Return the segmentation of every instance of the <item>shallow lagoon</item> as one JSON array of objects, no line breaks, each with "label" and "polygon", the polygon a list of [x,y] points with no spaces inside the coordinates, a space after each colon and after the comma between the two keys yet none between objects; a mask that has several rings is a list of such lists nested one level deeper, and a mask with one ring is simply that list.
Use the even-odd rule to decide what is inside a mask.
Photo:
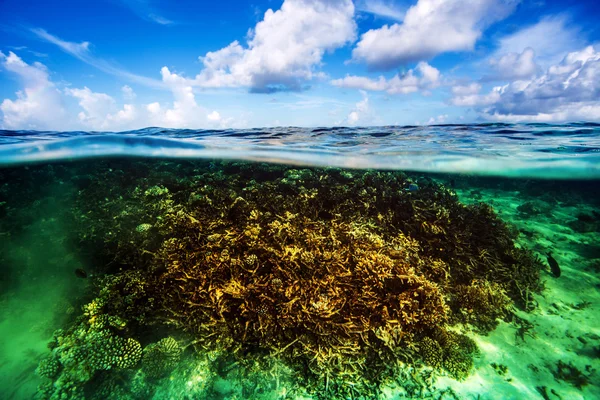
[{"label": "shallow lagoon", "polygon": [[[600,396],[597,380],[600,333],[596,309],[599,299],[600,227],[598,181],[494,177],[460,173],[449,174],[312,167],[216,159],[110,158],[8,165],[0,170],[2,249],[1,311],[3,392],[11,398],[153,398],[517,398],[594,398]],[[560,276],[548,266],[548,252],[560,267]]]}]

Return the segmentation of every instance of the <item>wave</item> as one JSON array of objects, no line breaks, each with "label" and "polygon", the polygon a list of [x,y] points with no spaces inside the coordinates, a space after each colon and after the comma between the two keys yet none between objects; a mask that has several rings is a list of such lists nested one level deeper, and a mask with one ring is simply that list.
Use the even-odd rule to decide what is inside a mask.
[{"label": "wave", "polygon": [[600,123],[577,123],[561,125],[485,123],[465,125],[300,128],[294,127],[212,130],[170,129],[153,127],[126,132],[96,132],[16,131],[0,130],[0,165],[8,166],[29,163],[118,156],[169,158],[225,159],[281,163],[310,166],[322,166],[452,173],[464,173],[513,177],[573,179],[600,179]]}]

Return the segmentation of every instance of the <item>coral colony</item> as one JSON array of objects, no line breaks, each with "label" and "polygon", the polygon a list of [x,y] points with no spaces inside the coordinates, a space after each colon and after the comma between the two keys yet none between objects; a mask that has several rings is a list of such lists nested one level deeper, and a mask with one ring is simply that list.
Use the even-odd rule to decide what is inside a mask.
[{"label": "coral colony", "polygon": [[41,398],[148,398],[157,393],[160,383],[178,374],[188,381],[181,391],[191,398],[224,398],[226,380],[236,378],[246,398],[260,398],[261,393],[277,393],[279,399],[301,393],[319,399],[376,397],[385,383],[407,374],[414,381],[432,374],[446,374],[460,381],[469,375],[478,351],[475,342],[463,333],[466,327],[485,333],[494,329],[499,319],[508,318],[516,306],[526,311],[534,307],[530,294],[541,291],[539,273],[542,263],[525,249],[514,246],[515,233],[486,204],[462,205],[452,190],[432,181],[395,172],[289,168],[271,165],[230,162],[152,162],[110,160],[86,166],[72,180],[88,179],[77,191],[71,211],[80,253],[91,261],[88,299],[70,325],[56,332],[49,346],[51,354],[39,364],[38,373],[48,379],[40,388]]}]

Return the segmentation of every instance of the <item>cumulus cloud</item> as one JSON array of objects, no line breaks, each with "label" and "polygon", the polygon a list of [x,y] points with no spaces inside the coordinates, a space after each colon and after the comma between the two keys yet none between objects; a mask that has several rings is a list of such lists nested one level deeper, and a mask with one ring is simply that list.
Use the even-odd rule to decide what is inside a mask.
[{"label": "cumulus cloud", "polygon": [[64,125],[65,111],[60,92],[50,80],[47,68],[42,64],[38,62],[29,65],[13,52],[6,55],[0,51],[0,66],[19,77],[23,84],[23,89],[17,92],[15,100],[5,99],[0,105],[0,111],[2,111],[2,124],[4,128],[11,129],[58,129]]},{"label": "cumulus cloud", "polygon": [[522,53],[508,53],[497,59],[492,57],[489,62],[493,72],[492,74],[485,77],[484,80],[510,80],[508,81],[531,78],[541,71],[541,69],[535,61],[535,53],[533,49],[529,47],[524,49]]},{"label": "cumulus cloud", "polygon": [[532,48],[535,52],[537,62],[545,69],[552,65],[559,63],[566,53],[585,47],[586,43],[585,38],[577,24],[571,22],[567,15],[561,15],[545,16],[537,23],[519,30],[509,35],[502,37],[498,42],[498,47],[492,58],[498,59],[507,54],[520,54],[527,48]]},{"label": "cumulus cloud", "polygon": [[136,98],[136,94],[133,89],[129,86],[128,85],[124,85],[121,89],[123,96],[124,99],[127,100],[133,100]]},{"label": "cumulus cloud", "polygon": [[204,68],[191,84],[203,87],[247,87],[256,92],[271,92],[279,90],[301,90],[305,82],[324,75],[318,71],[325,53],[336,49],[356,39],[356,25],[354,19],[354,6],[351,0],[285,0],[280,9],[276,11],[268,9],[262,20],[250,31],[248,43],[245,48],[236,40],[226,47],[217,51],[211,52],[200,58]]},{"label": "cumulus cloud", "polygon": [[[2,115],[2,128],[11,129],[66,130],[70,129],[117,130],[136,129],[151,125],[178,128],[203,128],[207,127],[220,128],[232,126],[237,122],[230,118],[224,118],[217,110],[208,110],[197,103],[193,89],[185,78],[169,71],[166,67],[161,70],[162,82],[173,93],[174,101],[170,104],[153,103],[144,105],[128,103],[120,105],[110,94],[95,92],[86,86],[82,88],[65,88],[61,92],[49,78],[48,70],[40,63],[28,64],[12,52],[7,55],[0,52],[0,66],[18,76],[23,81],[23,89],[17,92],[16,100],[6,99],[0,104]],[[76,99],[79,108],[74,112],[63,105],[68,98]],[[125,100],[132,101],[135,95],[129,86],[124,86],[122,90]]]},{"label": "cumulus cloud", "polygon": [[352,54],[353,60],[366,62],[371,69],[380,70],[387,70],[409,62],[414,62],[429,59],[440,53],[452,51],[468,51],[472,49],[486,27],[493,23],[506,17],[512,12],[519,0],[419,0],[416,5],[409,8],[402,24],[397,23],[370,30],[362,35]]},{"label": "cumulus cloud", "polygon": [[373,91],[384,91],[390,94],[406,94],[431,89],[439,85],[440,75],[440,71],[425,62],[420,62],[413,71],[412,69],[402,76],[397,75],[390,79],[381,76],[377,79],[372,79],[367,77],[347,75],[346,77],[340,79],[332,80],[331,84],[338,87],[358,89]]},{"label": "cumulus cloud", "polygon": [[352,126],[356,125],[360,123],[365,123],[365,119],[369,120],[373,117],[370,114],[369,99],[368,95],[366,91],[361,90],[362,100],[356,103],[352,111],[348,114],[347,119],[347,124]]},{"label": "cumulus cloud", "polygon": [[481,87],[472,84],[468,87],[457,87],[453,89],[454,96],[451,102],[456,105],[476,107],[482,115],[490,119],[506,121],[537,121],[546,122],[576,120],[600,120],[600,52],[591,45],[581,50],[570,53],[559,63],[550,67],[544,74],[529,80],[519,80],[503,86],[496,87],[486,94],[480,94]]},{"label": "cumulus cloud", "polygon": [[480,94],[481,86],[480,84],[475,83],[464,86],[456,86],[452,88],[453,97],[451,100],[452,105],[467,107],[484,106],[496,103],[500,98],[500,92],[503,87],[496,87],[491,90],[490,93],[484,95]]},{"label": "cumulus cloud", "polygon": [[78,99],[79,100],[79,104],[83,110],[78,115],[79,119],[86,125],[95,126],[102,123],[107,115],[116,109],[116,101],[110,96],[103,93],[95,93],[85,86],[83,89],[65,89],[65,93]]},{"label": "cumulus cloud", "polygon": [[148,112],[151,125],[155,126],[179,128],[220,127],[225,127],[232,123],[232,119],[223,119],[217,111],[209,111],[197,103],[193,88],[188,80],[180,75],[172,72],[166,67],[162,67],[161,72],[162,80],[171,91],[174,97],[173,103],[171,107],[164,107],[157,103],[153,103],[146,106]]},{"label": "cumulus cloud", "polygon": [[[356,40],[356,24],[354,18],[355,9],[352,0],[285,0],[279,10],[266,10],[262,21],[249,31],[246,46],[236,41],[219,50],[207,53],[199,58],[204,67],[195,78],[181,78],[186,80],[188,86],[207,88],[234,87],[246,87],[255,92],[267,93],[282,90],[303,90],[311,79],[326,77],[320,70],[325,54]],[[49,33],[42,28],[30,29],[38,38],[55,45],[65,52],[102,71],[150,87],[169,89],[165,82],[134,74],[92,54],[89,42],[69,42]],[[123,0],[127,3],[144,3],[137,0],[131,2]]]},{"label": "cumulus cloud", "polygon": [[122,129],[131,128],[132,124],[136,122],[137,113],[133,104],[125,104],[121,110],[118,110],[117,104],[114,98],[104,93],[99,93],[91,91],[87,86],[81,89],[75,88],[69,88],[65,89],[65,94],[77,98],[82,111],[78,113],[78,120],[87,128],[99,130],[103,130],[119,128]]},{"label": "cumulus cloud", "polygon": [[426,124],[427,125],[443,124],[447,122],[448,116],[447,114],[442,114],[444,115],[439,115],[436,117],[431,117]]}]

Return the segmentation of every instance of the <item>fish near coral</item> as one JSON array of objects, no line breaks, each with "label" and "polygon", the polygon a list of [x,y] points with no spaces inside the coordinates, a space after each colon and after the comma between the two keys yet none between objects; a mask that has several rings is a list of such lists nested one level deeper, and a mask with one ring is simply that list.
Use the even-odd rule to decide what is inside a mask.
[{"label": "fish near coral", "polygon": [[547,261],[550,267],[553,276],[557,278],[561,276],[561,271],[560,267],[557,262],[552,256],[552,252],[548,252],[547,255]]},{"label": "fish near coral", "polygon": [[88,277],[88,275],[87,273],[84,269],[80,268],[76,268],[74,272],[77,277],[80,278],[84,279]]}]

